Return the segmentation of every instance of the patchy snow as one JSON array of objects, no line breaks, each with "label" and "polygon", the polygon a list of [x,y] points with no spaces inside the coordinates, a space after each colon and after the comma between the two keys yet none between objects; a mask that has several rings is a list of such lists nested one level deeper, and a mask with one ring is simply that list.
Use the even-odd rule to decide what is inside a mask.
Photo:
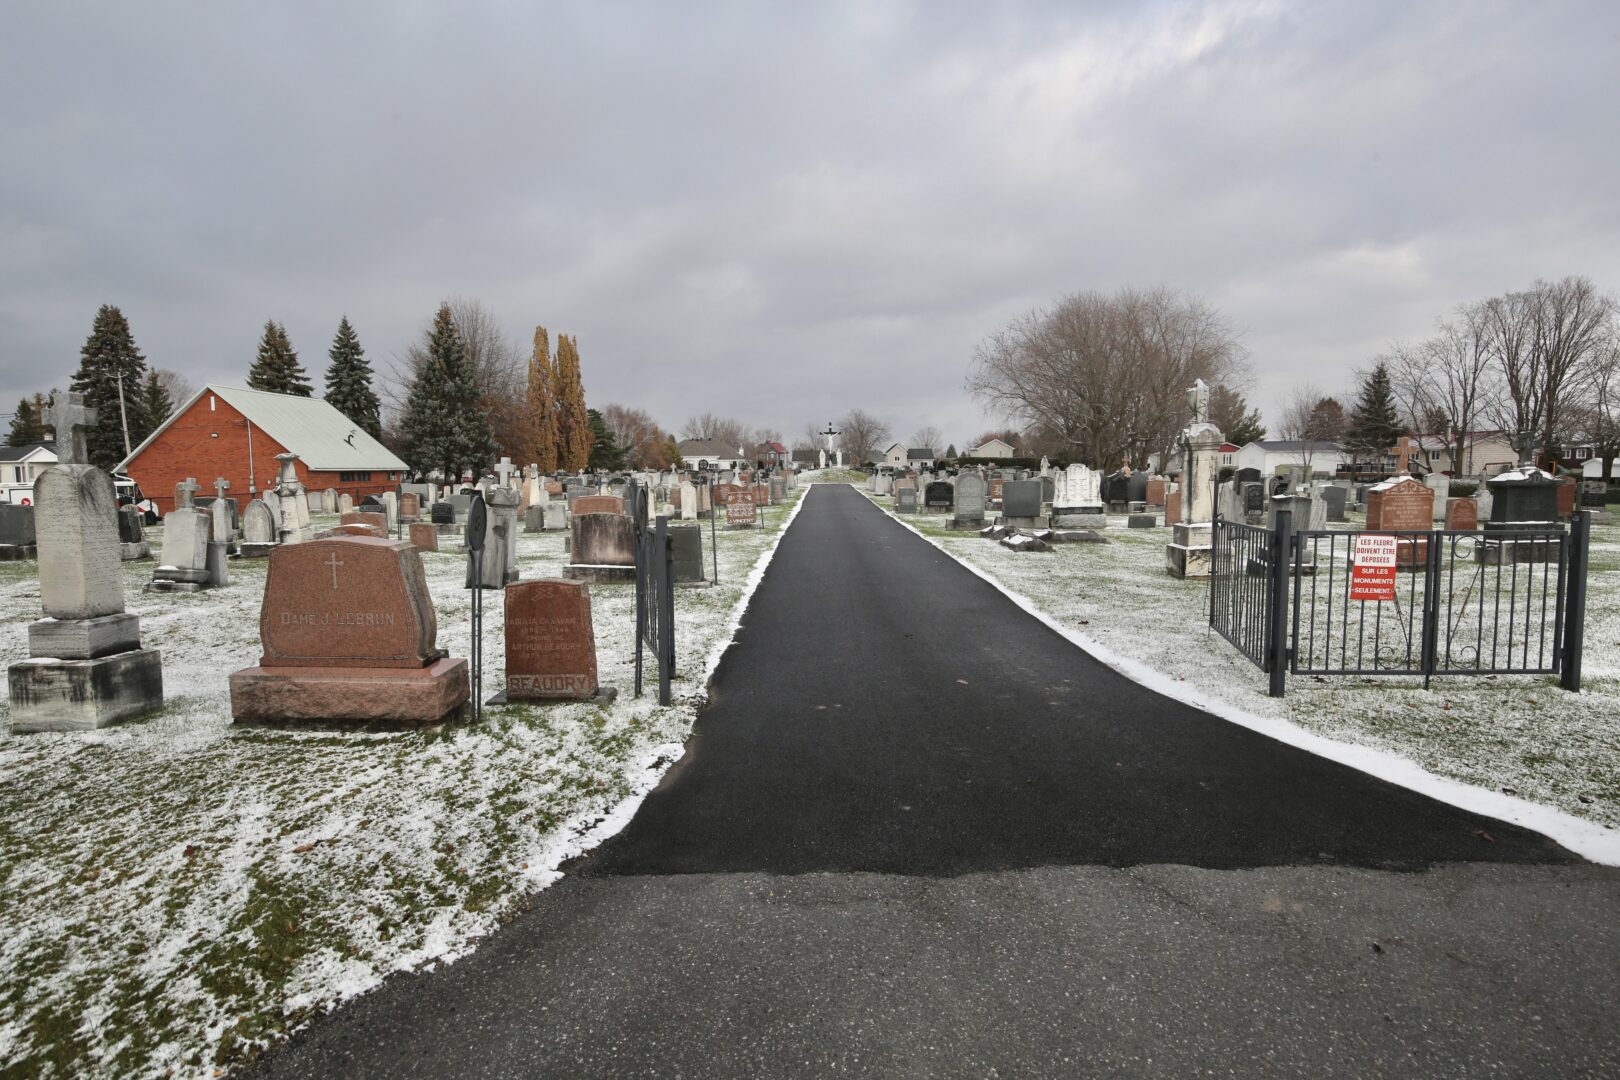
[{"label": "patchy snow", "polygon": [[[230,586],[195,593],[143,594],[153,560],[124,564],[127,608],[141,618],[143,645],[162,650],[166,708],[151,717],[93,733],[14,736],[0,723],[0,972],[0,1068],[49,1076],[194,1074],[234,1063],[334,1004],[376,986],[389,972],[454,960],[515,912],[526,895],[559,879],[561,865],[617,832],[682,751],[711,674],[802,495],[802,486],[784,507],[766,508],[758,529],[702,533],[719,538],[719,586],[675,591],[677,666],[672,706],[658,707],[654,674],[646,698],[634,698],[634,586],[591,585],[601,681],[620,690],[616,702],[488,708],[482,721],[408,731],[339,732],[235,727],[230,721],[225,676],[257,662],[265,560],[233,560]],[[444,649],[468,656],[470,601],[459,537],[445,537],[446,550],[422,556]],[[9,664],[26,658],[26,625],[40,613],[36,563],[0,563],[0,656]],[[565,532],[520,535],[517,559],[523,580],[561,577]],[[501,689],[504,664],[501,598],[485,593],[485,696]]]},{"label": "patchy snow", "polygon": [[1266,676],[1207,626],[1207,582],[1175,580],[1163,568],[1168,529],[1127,529],[1122,517],[1111,518],[1107,544],[1063,545],[1039,557],[944,528],[944,515],[896,514],[890,501],[867,493],[868,498],[1081,648],[1154,690],[1287,743],[1467,809],[1533,828],[1594,861],[1620,866],[1620,649],[1620,527],[1594,526],[1582,693],[1569,695],[1547,676],[1443,677],[1426,691],[1417,677],[1290,677],[1285,699],[1266,697]]}]

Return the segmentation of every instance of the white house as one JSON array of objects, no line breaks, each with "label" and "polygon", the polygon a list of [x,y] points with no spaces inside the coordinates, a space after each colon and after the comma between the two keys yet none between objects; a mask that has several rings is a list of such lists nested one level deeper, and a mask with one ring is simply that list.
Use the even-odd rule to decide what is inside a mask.
[{"label": "white house", "polygon": [[910,467],[915,468],[932,468],[936,459],[933,448],[908,448],[904,444],[896,442],[885,451],[880,464],[898,468]]},{"label": "white house", "polygon": [[1339,465],[1350,462],[1350,456],[1340,444],[1323,441],[1277,440],[1258,440],[1245,445],[1232,456],[1232,464],[1238,469],[1254,468],[1264,477],[1286,472],[1298,472],[1307,470],[1311,473],[1331,476]]},{"label": "white house", "polygon": [[681,458],[687,468],[704,471],[733,470],[749,467],[751,461],[742,447],[730,446],[717,440],[692,439],[679,442],[678,448]]},{"label": "white house", "polygon": [[1518,455],[1505,432],[1497,431],[1468,432],[1465,438],[1461,468],[1453,466],[1453,441],[1435,436],[1420,436],[1414,440],[1422,453],[1426,464],[1431,471],[1454,476],[1487,476],[1510,470],[1517,464]]},{"label": "white house", "polygon": [[1011,445],[999,438],[992,438],[984,443],[966,450],[963,456],[973,458],[988,458],[1005,459],[1014,457],[1016,453],[1015,448]]},{"label": "white house", "polygon": [[32,505],[34,481],[46,467],[58,462],[54,441],[13,446],[0,447],[0,502]]}]

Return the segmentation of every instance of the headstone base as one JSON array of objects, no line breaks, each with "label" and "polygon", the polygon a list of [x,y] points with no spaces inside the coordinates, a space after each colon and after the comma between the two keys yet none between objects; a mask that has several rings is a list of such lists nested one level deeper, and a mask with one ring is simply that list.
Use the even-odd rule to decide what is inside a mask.
[{"label": "headstone base", "polygon": [[455,523],[435,523],[434,527],[440,536],[457,536],[462,534],[462,525]]},{"label": "headstone base", "polygon": [[1048,529],[1035,533],[1036,537],[1050,544],[1071,543],[1108,543],[1107,538],[1096,532],[1087,530],[1054,530]]},{"label": "headstone base", "polygon": [[239,558],[268,558],[270,554],[278,545],[274,543],[265,542],[265,543],[244,542],[240,545]]},{"label": "headstone base", "polygon": [[595,694],[587,698],[553,698],[527,697],[509,698],[505,689],[499,692],[485,702],[486,705],[550,705],[584,703],[589,704],[610,704],[616,700],[617,689],[613,687],[599,686]]},{"label": "headstone base", "polygon": [[0,561],[20,561],[37,559],[37,545],[0,545]]},{"label": "headstone base", "polygon": [[9,699],[13,734],[96,730],[156,710],[163,705],[161,656],[158,649],[138,649],[92,659],[30,659],[9,666]]},{"label": "headstone base", "polygon": [[151,593],[184,592],[188,593],[202,591],[205,587],[205,583],[186,581],[179,581],[164,579],[159,579],[148,583],[143,587],[143,592]]},{"label": "headstone base", "polygon": [[1054,507],[1050,517],[1050,526],[1056,528],[1106,529],[1108,524],[1106,509],[1100,505],[1075,507]]},{"label": "headstone base", "polygon": [[581,565],[571,564],[564,567],[564,577],[570,580],[597,583],[634,583],[636,571],[635,566],[607,565]]},{"label": "headstone base", "polygon": [[165,582],[207,584],[209,580],[209,573],[206,568],[198,569],[169,566],[161,566],[154,571],[153,585]]},{"label": "headstone base", "polygon": [[68,659],[92,659],[140,649],[139,616],[127,613],[118,613],[84,620],[43,619],[30,624],[28,628],[29,654],[34,657]]},{"label": "headstone base", "polygon": [[1004,516],[1000,519],[1000,523],[1003,527],[1019,529],[1033,529],[1042,527],[1044,523],[1036,517],[1010,517]]},{"label": "headstone base", "polygon": [[984,525],[984,518],[980,516],[971,518],[951,517],[947,523],[946,527],[953,530],[961,530],[965,531],[982,529]]},{"label": "headstone base", "polygon": [[1212,525],[1208,523],[1191,524],[1179,523],[1173,526],[1172,542],[1166,546],[1166,564],[1168,573],[1178,578],[1208,578],[1212,574],[1213,554]]},{"label": "headstone base", "polygon": [[121,561],[132,561],[151,557],[150,543],[144,540],[137,542],[120,543],[120,555]]},{"label": "headstone base", "polygon": [[471,695],[467,659],[448,656],[422,668],[338,668],[252,667],[236,671],[228,677],[233,720],[240,723],[384,723],[410,725],[438,722],[463,706]]}]

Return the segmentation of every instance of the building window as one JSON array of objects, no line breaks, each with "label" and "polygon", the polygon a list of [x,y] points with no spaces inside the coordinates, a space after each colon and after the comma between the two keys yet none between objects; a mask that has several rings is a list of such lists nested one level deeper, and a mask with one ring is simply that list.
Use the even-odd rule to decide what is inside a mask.
[{"label": "building window", "polygon": [[369,482],[372,474],[368,471],[358,471],[354,472],[340,472],[340,483]]}]

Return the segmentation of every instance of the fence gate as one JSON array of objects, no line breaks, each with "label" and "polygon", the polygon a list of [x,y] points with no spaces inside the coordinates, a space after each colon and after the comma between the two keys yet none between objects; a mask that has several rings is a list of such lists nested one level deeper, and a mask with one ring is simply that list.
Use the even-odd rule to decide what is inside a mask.
[{"label": "fence gate", "polygon": [[1590,519],[1583,511],[1573,516],[1570,529],[1549,528],[1518,531],[1291,531],[1290,515],[1282,512],[1271,530],[1217,520],[1213,529],[1210,624],[1270,677],[1270,693],[1282,696],[1285,671],[1313,675],[1422,675],[1426,686],[1435,675],[1558,674],[1565,689],[1580,689]]}]

